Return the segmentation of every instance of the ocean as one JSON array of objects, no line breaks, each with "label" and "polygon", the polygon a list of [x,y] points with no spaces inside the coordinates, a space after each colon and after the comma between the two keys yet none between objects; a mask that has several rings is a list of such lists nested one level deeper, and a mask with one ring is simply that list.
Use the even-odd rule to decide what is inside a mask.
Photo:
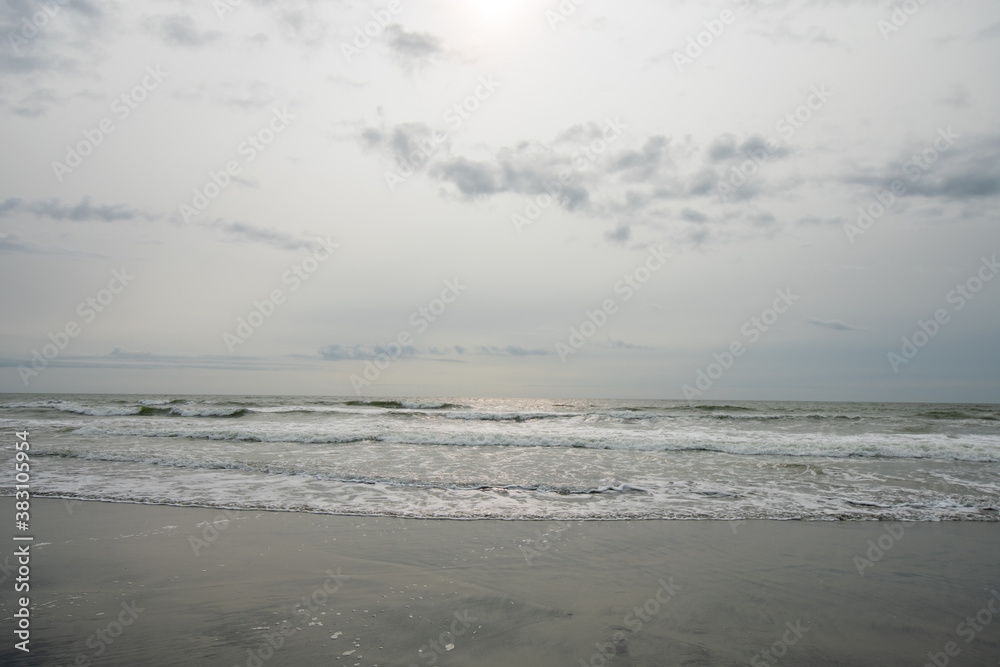
[{"label": "ocean", "polygon": [[561,520],[710,519],[1000,521],[1000,405],[874,403],[438,398],[357,399],[296,396],[54,395],[0,394],[0,426],[5,434],[0,452],[0,495],[14,495],[14,431],[30,431],[31,495],[153,504],[445,519],[557,519]]}]

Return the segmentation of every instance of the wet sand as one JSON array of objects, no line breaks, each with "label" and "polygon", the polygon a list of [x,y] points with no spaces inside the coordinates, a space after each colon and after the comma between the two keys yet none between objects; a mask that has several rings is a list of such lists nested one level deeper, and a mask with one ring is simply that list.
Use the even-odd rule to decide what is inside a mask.
[{"label": "wet sand", "polygon": [[[31,653],[14,649],[15,570],[0,570],[1,663],[5,665],[268,665],[488,665],[901,665],[949,664],[1000,665],[1000,528],[996,523],[750,522],[686,521],[585,522],[449,521],[337,516],[35,499],[31,508]],[[0,564],[17,567],[9,528]],[[1,498],[0,515],[14,522],[13,498]]]}]

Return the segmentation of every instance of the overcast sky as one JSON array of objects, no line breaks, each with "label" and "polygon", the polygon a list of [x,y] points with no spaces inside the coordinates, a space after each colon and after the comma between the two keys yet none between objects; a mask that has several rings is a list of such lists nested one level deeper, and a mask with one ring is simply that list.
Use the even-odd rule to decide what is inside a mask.
[{"label": "overcast sky", "polygon": [[995,280],[1000,194],[1000,4],[994,0],[852,1],[453,0],[356,2],[221,0],[126,2],[4,0],[0,5],[0,391],[417,395],[1000,402],[1000,279]]}]

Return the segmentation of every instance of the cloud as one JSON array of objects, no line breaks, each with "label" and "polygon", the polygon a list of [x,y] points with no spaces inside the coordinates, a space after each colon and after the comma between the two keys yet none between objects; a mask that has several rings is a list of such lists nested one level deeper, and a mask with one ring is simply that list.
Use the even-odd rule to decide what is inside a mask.
[{"label": "cloud", "polygon": [[661,135],[654,135],[647,139],[641,150],[635,151],[624,151],[616,156],[612,163],[611,170],[621,172],[625,182],[646,181],[653,177],[667,158],[670,139]]},{"label": "cloud", "polygon": [[279,96],[274,87],[261,80],[254,80],[240,84],[226,84],[220,87],[218,94],[219,100],[222,104],[243,109],[253,110],[267,108],[277,100]]},{"label": "cloud", "polygon": [[809,216],[800,217],[796,222],[797,225],[808,225],[812,226],[827,225],[833,226],[842,224],[845,218],[838,216],[831,217]]},{"label": "cloud", "polygon": [[985,40],[994,39],[1000,36],[1000,21],[982,29],[975,33],[975,39],[980,40]]},{"label": "cloud", "polygon": [[116,205],[92,205],[89,197],[85,197],[78,203],[74,205],[63,204],[58,198],[26,202],[14,196],[5,200],[0,206],[0,217],[18,211],[33,213],[38,216],[61,221],[65,220],[74,221],[90,221],[94,220],[108,222],[124,220],[150,220],[159,218],[159,216],[130,208],[122,204]]},{"label": "cloud", "polygon": [[[82,222],[97,221],[106,222],[167,220],[165,216],[128,207],[122,204],[110,205],[94,205],[88,196],[76,204],[67,204],[56,198],[26,202],[18,197],[10,197],[0,202],[0,218],[19,212],[32,213],[38,216],[61,222]],[[258,243],[284,250],[310,249],[316,246],[314,242],[278,229],[257,226],[244,221],[230,221],[223,218],[217,218],[210,221],[196,223],[198,227],[221,233],[229,241]]]},{"label": "cloud", "polygon": [[[172,370],[185,369],[244,371],[249,370],[311,370],[315,368],[315,359],[306,360],[289,357],[254,357],[230,355],[163,355],[150,352],[129,352],[116,347],[110,353],[90,355],[62,355],[49,360],[49,367],[92,369]],[[30,359],[0,358],[0,367],[30,366]]]},{"label": "cloud", "polygon": [[[119,9],[108,2],[100,6],[90,0],[74,0],[70,2],[39,3],[28,0],[6,0],[0,3],[0,35],[4,41],[0,51],[0,72],[5,80],[0,87],[0,106],[9,108],[13,114],[28,117],[43,116],[51,106],[62,100],[44,84],[49,80],[92,71],[103,57],[108,30],[113,21],[112,12]],[[42,24],[34,19],[40,13],[46,15],[48,20]]]},{"label": "cloud", "polygon": [[11,107],[13,112],[17,115],[34,118],[44,115],[48,108],[62,99],[52,89],[46,88],[39,88],[26,95],[18,102]]},{"label": "cloud", "polygon": [[[614,349],[643,350],[654,349],[647,346],[629,343],[622,340],[607,337],[602,341],[593,341],[592,344],[596,346]],[[654,304],[646,304],[650,306]]]},{"label": "cloud", "polygon": [[969,108],[971,105],[971,101],[969,93],[962,85],[954,85],[950,94],[941,100],[951,108],[960,109]]},{"label": "cloud", "polygon": [[961,199],[977,197],[987,197],[1000,194],[1000,135],[989,138],[971,138],[966,145],[974,146],[974,150],[959,149],[954,155],[945,154],[939,159],[940,165],[931,165],[927,172],[910,187],[907,194],[921,195],[931,197],[939,196],[951,199]]},{"label": "cloud", "polygon": [[[609,225],[603,237],[612,244],[630,240],[638,228],[671,229],[675,237],[697,245],[709,239],[708,231],[689,228],[715,219],[722,225],[741,225],[746,234],[777,233],[777,221],[771,213],[737,214],[732,209],[717,216],[703,209],[718,202],[720,182],[753,156],[772,162],[789,157],[793,151],[777,142],[755,134],[740,137],[731,133],[722,133],[700,146],[689,135],[679,142],[661,133],[644,137],[637,148],[619,148],[616,143],[628,127],[617,119],[573,125],[557,134],[551,141],[525,140],[491,150],[487,156],[474,158],[455,154],[447,133],[423,123],[405,123],[387,127],[362,127],[354,131],[363,150],[381,155],[397,164],[400,180],[416,170],[444,186],[439,191],[442,195],[481,206],[493,196],[518,195],[529,201],[520,205],[546,208],[554,202],[565,211],[599,219]],[[730,204],[753,199],[764,194],[788,195],[805,181],[793,177],[771,187],[760,175],[726,196]],[[669,200],[683,203],[680,215],[665,206]],[[735,238],[732,234],[715,234],[711,238]]]},{"label": "cloud", "polygon": [[540,348],[531,349],[516,345],[496,346],[476,346],[468,347],[460,345],[447,346],[442,348],[434,347],[419,349],[412,346],[402,346],[402,352],[394,345],[390,346],[382,344],[368,345],[359,344],[355,345],[329,344],[319,350],[320,357],[329,361],[373,361],[386,356],[392,359],[429,359],[427,355],[435,361],[446,362],[458,360],[445,357],[457,355],[462,356],[469,352],[480,355],[524,357],[531,356],[543,356],[551,354],[548,350]]},{"label": "cloud", "polygon": [[816,25],[810,26],[803,31],[797,32],[789,26],[788,21],[774,21],[766,27],[759,27],[749,30],[748,34],[761,36],[775,44],[784,43],[801,44],[806,43],[811,45],[820,44],[830,46],[844,46],[844,41],[831,36],[822,28]]},{"label": "cloud", "polygon": [[622,225],[613,230],[605,233],[605,238],[610,241],[618,243],[623,243],[628,241],[631,236],[631,230],[628,226]]},{"label": "cloud", "polygon": [[395,345],[391,348],[381,344],[369,346],[363,345],[352,345],[330,344],[320,349],[319,354],[324,360],[335,361],[350,360],[354,361],[365,360],[375,360],[384,355],[390,358],[407,357],[413,357],[416,353],[414,346],[402,346],[401,351]]},{"label": "cloud", "polygon": [[397,59],[409,65],[415,64],[421,64],[438,55],[443,54],[442,43],[441,39],[429,33],[408,32],[398,24],[392,24],[385,28],[386,43]]},{"label": "cloud", "polygon": [[157,36],[166,43],[175,46],[195,48],[200,48],[214,41],[220,37],[220,33],[216,31],[198,29],[192,16],[184,14],[171,15],[146,18],[145,25],[148,31]]},{"label": "cloud", "polygon": [[273,228],[264,228],[240,221],[230,221],[220,218],[209,222],[199,223],[199,226],[222,232],[228,240],[242,242],[253,242],[287,250],[310,249],[315,247],[316,243]]},{"label": "cloud", "polygon": [[540,348],[533,349],[529,349],[514,345],[508,345],[503,347],[491,346],[475,346],[473,349],[476,354],[489,355],[514,356],[543,356],[551,354],[548,350]]},{"label": "cloud", "polygon": [[17,234],[0,233],[0,253],[13,254],[28,254],[99,258],[107,258],[106,255],[101,254],[55,247],[49,247],[29,241],[22,240]]},{"label": "cloud", "polygon": [[681,212],[681,218],[690,222],[703,223],[707,221],[708,217],[704,214],[698,211],[688,207],[685,207]]},{"label": "cloud", "polygon": [[[990,197],[1000,194],[1000,134],[986,137],[955,135],[954,145],[942,152],[937,148],[930,148],[940,137],[935,135],[927,143],[910,147],[899,161],[879,169],[856,170],[842,177],[843,181],[850,184],[859,184],[874,188],[890,189],[894,181],[900,181],[907,187],[901,196],[938,197],[955,200]],[[923,157],[924,153],[937,155],[933,162]],[[940,130],[946,135],[949,129]],[[921,162],[914,161],[914,157],[918,158]]]},{"label": "cloud", "polygon": [[[464,197],[471,198],[480,195],[493,195],[503,190],[510,190],[510,185],[501,183],[504,173],[485,163],[473,161],[460,157],[438,165],[432,172],[434,176],[455,186]],[[507,177],[517,176],[516,172],[506,172]]]},{"label": "cloud", "polygon": [[0,216],[2,216],[9,211],[18,209],[23,203],[21,199],[16,197],[10,197],[0,203]]},{"label": "cloud", "polygon": [[[389,129],[368,127],[360,131],[359,138],[363,150],[377,152],[395,162],[398,167],[404,168],[420,169],[447,143],[435,141],[435,130],[425,123],[415,122],[398,124]],[[440,139],[442,133],[437,132],[436,136]]]},{"label": "cloud", "polygon": [[846,324],[839,320],[834,319],[830,320],[825,320],[817,318],[808,318],[806,322],[828,329],[840,331],[869,331],[867,329]]},{"label": "cloud", "polygon": [[[711,142],[706,150],[706,161],[712,164],[735,161],[742,162],[751,159],[751,155],[760,155],[762,151],[769,159],[786,157],[790,152],[788,148],[780,145],[775,146],[777,140],[770,140],[759,135],[750,135],[740,143],[734,135],[726,133],[718,137]],[[775,148],[769,151],[769,145]]]}]

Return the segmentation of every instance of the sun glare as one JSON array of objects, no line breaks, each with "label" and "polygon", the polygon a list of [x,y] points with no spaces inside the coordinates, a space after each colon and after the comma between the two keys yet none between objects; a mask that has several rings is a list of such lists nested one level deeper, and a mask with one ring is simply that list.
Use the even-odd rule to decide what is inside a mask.
[{"label": "sun glare", "polygon": [[479,20],[485,23],[496,24],[501,24],[506,23],[513,18],[521,4],[518,0],[469,0],[469,6],[472,14]]}]

